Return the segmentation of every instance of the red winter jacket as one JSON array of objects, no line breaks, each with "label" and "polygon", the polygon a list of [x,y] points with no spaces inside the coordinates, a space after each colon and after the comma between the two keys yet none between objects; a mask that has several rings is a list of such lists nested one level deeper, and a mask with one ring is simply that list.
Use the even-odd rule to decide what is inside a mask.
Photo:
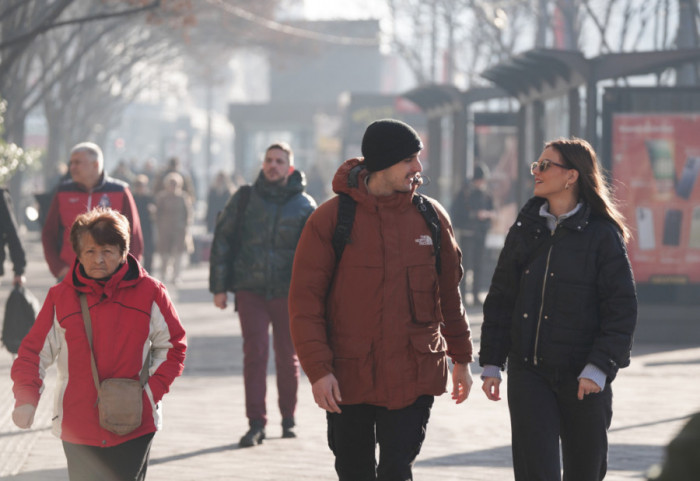
[{"label": "red winter jacket", "polygon": [[52,274],[56,277],[65,266],[72,266],[75,259],[75,255],[70,242],[70,231],[73,223],[78,215],[97,207],[109,207],[121,213],[128,219],[131,230],[130,253],[140,260],[143,250],[143,239],[139,215],[132,195],[126,183],[103,175],[98,185],[90,191],[86,191],[81,185],[75,182],[66,182],[60,185],[53,198],[42,229],[42,241],[45,258]]},{"label": "red winter jacket", "polygon": [[296,252],[289,298],[291,331],[300,362],[312,383],[330,373],[337,377],[343,405],[365,403],[397,409],[410,405],[421,395],[440,395],[446,391],[448,370],[447,356],[460,363],[473,361],[470,332],[458,287],[462,273],[461,258],[447,214],[435,200],[431,200],[439,215],[441,224],[441,275],[437,273],[430,232],[423,217],[411,201],[412,193],[398,193],[384,198],[370,195],[364,183],[365,171],[360,174],[358,188],[348,187],[348,173],[361,161],[352,158],[341,166],[333,181],[334,191],[348,193],[357,203],[351,236],[337,267],[331,240],[337,221],[337,197],[321,205],[310,217],[302,233]]},{"label": "red winter jacket", "polygon": [[[175,378],[182,373],[186,347],[185,332],[163,284],[149,276],[133,257],[129,256],[127,261],[105,284],[86,277],[77,261],[71,274],[50,289],[33,327],[23,341],[11,370],[16,406],[27,404],[38,406],[46,370],[53,362],[57,362],[58,371],[53,420],[53,434],[70,443],[107,447],[113,446],[158,430],[161,426],[161,409],[159,403]],[[120,436],[100,428],[96,404],[97,394],[91,370],[90,351],[79,300],[79,293],[86,293],[92,323],[93,347],[100,382],[107,378],[138,378],[150,344],[151,359],[148,382],[144,389],[142,425],[128,435]]]}]

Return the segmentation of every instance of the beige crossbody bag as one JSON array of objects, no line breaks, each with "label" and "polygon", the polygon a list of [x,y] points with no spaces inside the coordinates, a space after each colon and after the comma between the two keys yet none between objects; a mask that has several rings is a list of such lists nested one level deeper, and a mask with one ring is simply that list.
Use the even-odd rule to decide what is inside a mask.
[{"label": "beige crossbody bag", "polygon": [[91,320],[85,294],[80,293],[80,300],[82,313],[91,353],[91,365],[93,378],[98,394],[97,404],[99,413],[99,422],[101,427],[118,435],[125,435],[133,431],[142,424],[142,403],[143,387],[149,379],[148,368],[150,361],[150,353],[149,353],[141,371],[140,380],[136,380],[125,378],[114,378],[106,379],[100,383],[93,351]]}]

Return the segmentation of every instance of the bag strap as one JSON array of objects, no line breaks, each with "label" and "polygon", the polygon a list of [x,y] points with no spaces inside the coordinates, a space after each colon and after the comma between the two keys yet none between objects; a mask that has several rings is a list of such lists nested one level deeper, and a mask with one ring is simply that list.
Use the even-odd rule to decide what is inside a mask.
[{"label": "bag strap", "polygon": [[356,203],[347,193],[338,193],[338,206],[336,227],[332,239],[332,245],[335,252],[336,264],[336,268],[339,263],[346,245],[350,240],[350,236],[354,222],[355,215]]},{"label": "bag strap", "polygon": [[441,257],[440,253],[441,243],[441,231],[440,220],[436,210],[432,203],[426,197],[419,193],[415,193],[412,199],[412,202],[416,207],[426,223],[431,233],[435,257],[436,269],[439,276],[441,273]]},{"label": "bag strap", "polygon": [[[83,319],[90,349],[91,359],[91,366],[93,378],[97,391],[99,392],[100,383],[93,351],[91,319],[85,293],[80,293],[79,295]],[[140,383],[142,387],[147,383],[149,376],[148,371],[148,367],[150,363],[150,350],[140,372]]]},{"label": "bag strap", "polygon": [[232,251],[235,255],[240,247],[241,239],[241,231],[245,211],[249,203],[252,191],[252,186],[248,185],[243,185],[238,189],[239,193],[238,204],[237,203],[236,215],[233,226],[234,238]]},{"label": "bag strap", "polygon": [[[354,222],[356,206],[356,201],[349,195],[342,192],[338,194],[338,205],[336,226],[332,238],[332,244],[335,254],[337,268],[346,245],[351,242],[351,234]],[[440,254],[441,240],[441,226],[439,217],[435,208],[431,202],[423,195],[417,193],[412,197],[412,202],[423,218],[431,233],[435,258],[435,263],[438,276],[441,272],[441,258]]]}]

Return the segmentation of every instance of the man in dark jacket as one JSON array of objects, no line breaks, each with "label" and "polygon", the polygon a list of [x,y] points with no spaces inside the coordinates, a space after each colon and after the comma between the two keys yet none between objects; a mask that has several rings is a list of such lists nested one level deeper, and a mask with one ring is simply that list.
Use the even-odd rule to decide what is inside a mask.
[{"label": "man in dark jacket", "polygon": [[[488,169],[486,165],[478,163],[475,167],[471,182],[465,184],[454,200],[451,207],[451,215],[453,222],[460,235],[460,246],[464,254],[463,263],[465,270],[471,270],[472,274],[471,288],[472,298],[471,305],[482,305],[479,295],[481,284],[483,262],[486,252],[486,238],[495,214],[492,197],[488,190]],[[466,274],[462,280],[465,296],[467,293]]]},{"label": "man in dark jacket", "polygon": [[296,406],[299,375],[299,362],[290,337],[287,299],[295,250],[304,225],[316,206],[314,200],[304,192],[305,186],[304,174],[293,168],[293,152],[287,143],[275,143],[266,150],[261,171],[254,185],[240,187],[226,204],[217,221],[210,257],[210,290],[214,295],[214,304],[222,310],[227,307],[227,291],[235,292],[235,302],[241,325],[243,339],[246,409],[250,430],[239,440],[240,447],[249,447],[261,443],[265,437],[266,413],[265,398],[269,340],[268,329],[272,325],[276,364],[277,382],[284,439],[294,437],[294,415]]}]

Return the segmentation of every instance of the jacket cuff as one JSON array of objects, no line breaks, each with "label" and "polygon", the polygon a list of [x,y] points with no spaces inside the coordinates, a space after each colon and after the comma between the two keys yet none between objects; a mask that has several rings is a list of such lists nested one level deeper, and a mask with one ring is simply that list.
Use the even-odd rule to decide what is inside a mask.
[{"label": "jacket cuff", "polygon": [[488,377],[496,378],[501,380],[502,378],[501,372],[499,367],[494,365],[490,365],[486,364],[483,368],[481,375],[481,379],[483,380]]},{"label": "jacket cuff", "polygon": [[597,384],[602,391],[605,387],[606,383],[606,375],[603,371],[593,364],[589,363],[584,368],[580,374],[577,379],[586,378],[591,380]]}]

